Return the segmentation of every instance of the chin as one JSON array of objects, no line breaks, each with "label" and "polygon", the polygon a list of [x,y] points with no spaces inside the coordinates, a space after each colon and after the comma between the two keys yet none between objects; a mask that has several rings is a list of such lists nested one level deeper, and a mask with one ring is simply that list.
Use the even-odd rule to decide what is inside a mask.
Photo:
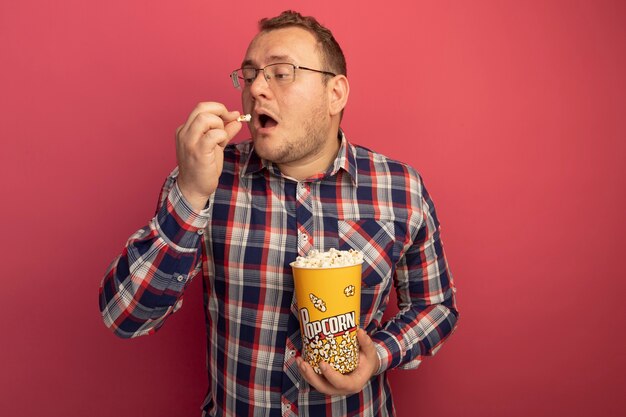
[{"label": "chin", "polygon": [[277,163],[282,163],[288,155],[288,151],[281,147],[277,146],[273,146],[267,138],[263,138],[259,139],[258,137],[253,139],[254,146],[254,150],[259,157],[270,162]]}]

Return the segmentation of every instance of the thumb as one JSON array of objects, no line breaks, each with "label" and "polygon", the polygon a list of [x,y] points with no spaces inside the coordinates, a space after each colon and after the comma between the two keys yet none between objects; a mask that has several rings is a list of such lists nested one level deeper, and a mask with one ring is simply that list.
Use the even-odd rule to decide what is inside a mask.
[{"label": "thumb", "polygon": [[357,331],[357,339],[361,348],[365,353],[369,353],[373,351],[375,354],[375,349],[374,344],[372,340],[365,330],[361,328],[360,327]]},{"label": "thumb", "polygon": [[359,343],[360,347],[361,353],[367,361],[372,367],[370,376],[376,373],[380,366],[380,359],[374,343],[370,336],[369,336],[365,330],[359,328],[357,331],[357,339]]},{"label": "thumb", "polygon": [[242,122],[237,121],[237,117],[241,114],[237,111],[232,111],[223,117],[224,123],[225,121],[224,128],[226,132],[229,140],[233,138],[242,128],[243,125]]}]

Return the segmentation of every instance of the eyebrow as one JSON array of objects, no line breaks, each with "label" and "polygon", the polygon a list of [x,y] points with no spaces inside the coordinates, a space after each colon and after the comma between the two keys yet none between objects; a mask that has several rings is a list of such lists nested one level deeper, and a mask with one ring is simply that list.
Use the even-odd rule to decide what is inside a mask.
[{"label": "eyebrow", "polygon": [[[286,55],[271,55],[268,60],[268,62],[273,63],[280,62],[293,63],[293,59],[290,56]],[[241,65],[243,67],[241,68],[248,66],[255,66],[255,62],[250,59],[248,59],[243,61]]]}]

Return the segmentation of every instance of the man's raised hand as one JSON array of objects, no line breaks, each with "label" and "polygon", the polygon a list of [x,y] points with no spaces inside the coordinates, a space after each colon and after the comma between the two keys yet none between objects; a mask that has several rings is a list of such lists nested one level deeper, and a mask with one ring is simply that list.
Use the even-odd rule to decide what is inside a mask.
[{"label": "man's raised hand", "polygon": [[208,199],[217,188],[218,180],[223,168],[223,152],[226,145],[242,129],[242,123],[236,120],[240,113],[236,111],[228,111],[223,104],[215,102],[202,102],[197,105],[191,113],[187,121],[176,130],[176,154],[179,171],[177,179],[178,186],[185,198],[196,211],[204,208]]}]

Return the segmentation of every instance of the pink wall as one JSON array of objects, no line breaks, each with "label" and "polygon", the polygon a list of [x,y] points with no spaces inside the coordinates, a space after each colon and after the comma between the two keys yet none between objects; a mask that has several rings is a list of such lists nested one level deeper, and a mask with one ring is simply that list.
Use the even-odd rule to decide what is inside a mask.
[{"label": "pink wall", "polygon": [[2,274],[0,381],[0,416],[196,416],[205,389],[203,323],[200,280],[192,283],[183,308],[157,335],[130,341],[117,339],[101,324],[97,304],[99,279],[128,236],[151,218],[161,183],[174,164],[173,132],[199,100],[217,100],[239,109],[239,96],[230,86],[227,74],[239,64],[258,18],[295,6],[333,28],[347,55],[352,92],[343,125],[351,140],[415,165],[423,175],[438,207],[450,263],[459,288],[460,327],[436,357],[425,362],[419,370],[392,372],[399,416],[617,416],[626,414],[624,274],[618,266],[624,249],[626,198],[626,3],[621,1],[439,2],[404,0],[365,5],[363,1],[249,2],[114,0],[96,2],[24,0],[0,4],[0,101],[2,202],[0,206]]}]

